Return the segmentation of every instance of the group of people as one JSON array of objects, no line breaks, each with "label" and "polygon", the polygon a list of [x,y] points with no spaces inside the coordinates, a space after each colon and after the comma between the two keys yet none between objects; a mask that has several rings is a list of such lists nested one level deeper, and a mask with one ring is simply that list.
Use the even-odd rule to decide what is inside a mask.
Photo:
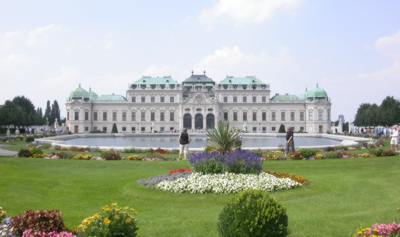
[{"label": "group of people", "polygon": [[[187,160],[188,156],[188,147],[190,142],[190,138],[187,129],[183,129],[183,130],[179,137],[180,148],[179,153],[179,160],[183,159]],[[287,132],[286,135],[286,144],[285,155],[286,155],[291,152],[295,152],[294,139],[294,128],[290,127]]]}]

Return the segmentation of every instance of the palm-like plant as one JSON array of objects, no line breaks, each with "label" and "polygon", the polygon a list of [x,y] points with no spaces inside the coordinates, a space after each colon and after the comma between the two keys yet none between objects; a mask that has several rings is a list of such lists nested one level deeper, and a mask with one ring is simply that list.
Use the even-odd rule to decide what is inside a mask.
[{"label": "palm-like plant", "polygon": [[210,150],[219,152],[220,154],[224,154],[228,152],[232,152],[233,150],[238,149],[241,147],[242,143],[240,136],[240,130],[231,128],[230,127],[228,122],[220,121],[219,121],[217,125],[217,127],[212,130],[207,131],[208,141],[208,145],[210,149]]}]

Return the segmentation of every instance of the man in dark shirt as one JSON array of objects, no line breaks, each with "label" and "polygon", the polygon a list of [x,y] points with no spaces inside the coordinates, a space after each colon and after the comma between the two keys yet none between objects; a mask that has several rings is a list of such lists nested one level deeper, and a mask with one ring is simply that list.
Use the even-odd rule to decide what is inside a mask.
[{"label": "man in dark shirt", "polygon": [[179,137],[180,149],[178,160],[181,159],[183,154],[184,159],[187,160],[188,152],[188,146],[190,142],[190,140],[189,136],[187,132],[187,129],[184,129]]},{"label": "man in dark shirt", "polygon": [[288,130],[286,134],[286,154],[288,154],[290,152],[295,152],[294,143],[294,134],[293,129],[294,131],[293,127],[289,127],[291,128],[288,128]]}]

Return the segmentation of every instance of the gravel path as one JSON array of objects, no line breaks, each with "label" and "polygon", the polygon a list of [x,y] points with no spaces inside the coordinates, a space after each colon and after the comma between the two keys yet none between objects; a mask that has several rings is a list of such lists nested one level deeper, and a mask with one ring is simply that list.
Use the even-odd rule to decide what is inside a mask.
[{"label": "gravel path", "polygon": [[13,157],[17,156],[17,153],[19,152],[13,151],[5,150],[2,146],[1,144],[0,146],[0,157]]}]

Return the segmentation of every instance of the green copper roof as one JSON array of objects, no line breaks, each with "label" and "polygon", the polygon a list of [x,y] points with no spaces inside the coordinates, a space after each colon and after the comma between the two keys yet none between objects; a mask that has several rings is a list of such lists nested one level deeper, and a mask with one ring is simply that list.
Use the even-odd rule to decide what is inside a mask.
[{"label": "green copper roof", "polygon": [[227,76],[225,79],[220,82],[220,84],[225,85],[249,85],[262,84],[266,84],[254,76],[239,77]]},{"label": "green copper roof", "polygon": [[82,88],[80,84],[79,87],[73,91],[70,95],[70,98],[90,98],[90,96],[89,92]]},{"label": "green copper roof", "polygon": [[191,76],[183,81],[183,84],[190,84],[197,83],[206,84],[215,85],[215,83],[212,79],[208,77],[204,74],[198,74],[200,75],[194,74],[191,75]]},{"label": "green copper roof", "polygon": [[93,100],[96,102],[125,102],[126,100],[126,98],[120,95],[110,94],[112,95],[102,95],[98,97],[95,99]]},{"label": "green copper roof", "polygon": [[271,101],[276,102],[303,102],[304,100],[304,99],[298,96],[289,94],[281,95],[277,94],[271,98]]},{"label": "green copper roof", "polygon": [[143,77],[136,81],[135,82],[134,84],[138,84],[155,85],[160,85],[165,84],[163,85],[172,84],[177,84],[179,83],[170,76],[156,77],[145,76],[141,76]]},{"label": "green copper roof", "polygon": [[320,89],[317,84],[317,87],[317,88],[313,90],[307,91],[305,93],[305,98],[316,98],[323,99],[328,98],[328,96],[325,90],[321,88]]}]

